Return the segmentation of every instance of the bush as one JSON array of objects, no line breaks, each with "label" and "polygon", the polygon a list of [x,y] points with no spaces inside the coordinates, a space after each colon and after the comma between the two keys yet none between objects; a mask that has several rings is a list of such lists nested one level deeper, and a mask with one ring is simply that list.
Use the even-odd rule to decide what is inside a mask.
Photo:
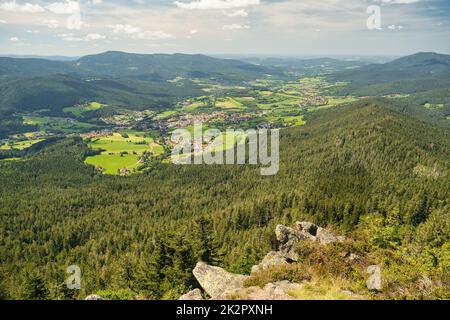
[{"label": "bush", "polygon": [[257,286],[262,288],[269,283],[275,283],[279,281],[283,281],[287,280],[294,283],[300,283],[304,281],[309,281],[311,278],[311,273],[308,268],[303,265],[299,264],[292,264],[290,265],[284,265],[272,267],[267,269],[263,270],[251,275],[245,282],[245,286],[248,287]]},{"label": "bush", "polygon": [[[301,242],[296,248],[296,252],[299,256],[299,262],[314,268],[320,276],[324,278],[329,277],[333,278],[338,277],[344,277],[350,279],[359,278],[360,276],[361,264],[364,264],[364,258],[360,256],[360,252],[354,248],[353,242],[337,243],[325,246],[315,242]],[[352,252],[358,255],[357,261],[350,261],[349,256]]]},{"label": "bush", "polygon": [[129,289],[124,289],[117,291],[103,290],[96,293],[103,298],[105,300],[135,300],[136,298],[136,293],[132,291]]}]

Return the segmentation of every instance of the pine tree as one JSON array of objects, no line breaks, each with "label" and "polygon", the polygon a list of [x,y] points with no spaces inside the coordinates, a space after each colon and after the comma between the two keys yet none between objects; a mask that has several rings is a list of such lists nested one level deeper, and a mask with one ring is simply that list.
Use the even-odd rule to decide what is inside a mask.
[{"label": "pine tree", "polygon": [[23,286],[22,293],[22,298],[25,300],[45,300],[49,298],[49,292],[46,285],[45,281],[42,276],[35,274],[28,274],[25,279]]},{"label": "pine tree", "polygon": [[190,240],[193,246],[194,252],[195,250],[195,255],[199,260],[212,265],[217,265],[222,261],[223,255],[217,242],[214,236],[214,231],[211,220],[207,218],[203,217],[199,217],[194,220],[193,225],[193,230],[192,235]]},{"label": "pine tree", "polygon": [[256,265],[258,262],[258,257],[255,251],[255,250],[251,247],[246,246],[244,253],[240,255],[240,256],[235,263],[231,266],[230,271],[231,271],[238,274],[249,274],[251,271],[252,266]]},{"label": "pine tree", "polygon": [[136,277],[136,286],[138,290],[149,297],[154,299],[158,299],[161,297],[162,293],[160,285],[164,277],[163,272],[164,265],[165,261],[165,246],[162,241],[158,241],[151,255],[150,256],[144,255],[139,263],[137,272]]}]

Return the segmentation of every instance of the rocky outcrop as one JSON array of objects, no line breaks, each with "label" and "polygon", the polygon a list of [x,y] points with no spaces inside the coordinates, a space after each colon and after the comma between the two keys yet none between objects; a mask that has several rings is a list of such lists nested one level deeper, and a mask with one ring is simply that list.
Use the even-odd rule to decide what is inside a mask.
[{"label": "rocky outcrop", "polygon": [[[202,262],[199,262],[193,272],[194,275],[205,292],[210,296],[212,300],[293,300],[289,293],[299,288],[300,284],[295,284],[288,281],[282,281],[275,283],[269,283],[264,288],[256,287],[245,288],[244,283],[248,276],[233,274],[228,272],[221,268],[208,265]],[[203,300],[202,293],[198,288],[182,296],[179,300]],[[277,259],[279,253],[273,252],[267,256],[272,256],[273,259]],[[268,258],[265,262],[270,264],[270,261],[275,261]]]},{"label": "rocky outcrop", "polygon": [[328,230],[319,227],[317,230],[316,237],[316,241],[319,241],[322,245],[326,245],[337,242],[341,242],[345,241],[345,237],[337,236]]},{"label": "rocky outcrop", "polygon": [[252,273],[256,273],[263,270],[274,266],[281,265],[285,265],[289,264],[289,260],[286,256],[286,255],[279,251],[275,252],[274,253],[273,251],[268,254],[267,254],[259,265],[256,265],[252,267]]},{"label": "rocky outcrop", "polygon": [[241,288],[226,292],[217,297],[217,300],[295,300],[289,293],[294,291],[300,288],[302,286],[299,284],[295,284],[288,281],[279,281],[281,282],[267,284],[264,288],[257,287]]},{"label": "rocky outcrop", "polygon": [[208,295],[213,299],[220,296],[225,292],[230,291],[244,287],[244,283],[248,276],[234,274],[228,272],[221,268],[208,265],[202,262],[199,262],[193,271],[195,277],[201,286]]},{"label": "rocky outcrop", "polygon": [[[264,288],[256,287],[245,288],[244,283],[248,276],[240,275],[231,273],[221,268],[208,265],[200,261],[192,272],[203,289],[210,298],[216,300],[242,299],[245,300],[289,300],[293,299],[288,293],[301,287],[301,285],[283,281],[267,284]],[[260,263],[252,268],[252,275],[274,266],[287,265],[298,261],[298,256],[295,249],[296,245],[303,241],[310,241],[317,242],[322,245],[328,245],[332,243],[345,241],[345,237],[338,236],[328,230],[309,222],[296,222],[294,228],[278,225],[275,231],[276,237],[279,244],[279,251],[269,252]],[[179,300],[203,300],[202,293],[198,288],[182,296]],[[357,259],[349,253],[344,257],[347,259]]]},{"label": "rocky outcrop", "polygon": [[296,222],[295,225],[295,229],[300,232],[302,232],[307,235],[311,235],[312,237],[316,236],[318,228],[317,225],[314,224],[310,222]]},{"label": "rocky outcrop", "polygon": [[93,301],[99,301],[103,300],[103,297],[100,296],[95,294],[93,294],[88,296],[84,299],[86,300]]},{"label": "rocky outcrop", "polygon": [[189,301],[197,301],[204,300],[202,293],[200,289],[195,289],[191,291],[182,296],[181,296],[179,300]]},{"label": "rocky outcrop", "polygon": [[261,264],[252,268],[254,272],[276,265],[290,263],[298,261],[298,256],[295,250],[295,246],[302,241],[309,241],[318,242],[323,245],[328,245],[337,242],[341,242],[345,241],[345,237],[337,236],[329,230],[320,227],[310,222],[296,222],[293,229],[282,225],[277,225],[275,232],[277,240],[279,243],[279,251],[270,253],[266,256]]}]

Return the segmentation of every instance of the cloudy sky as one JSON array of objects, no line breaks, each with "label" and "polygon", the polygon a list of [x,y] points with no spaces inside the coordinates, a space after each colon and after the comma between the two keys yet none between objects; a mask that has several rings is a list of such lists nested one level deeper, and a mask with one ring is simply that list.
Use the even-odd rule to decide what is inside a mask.
[{"label": "cloudy sky", "polygon": [[[0,0],[0,54],[25,54],[77,56],[111,50],[145,53],[166,52],[221,54],[308,55],[403,55],[421,51],[436,51],[442,53],[450,53],[450,1],[446,0],[177,0]],[[376,7],[380,10],[380,23],[375,30],[372,17],[376,12]],[[368,18],[372,22],[372,30],[367,27]]]}]

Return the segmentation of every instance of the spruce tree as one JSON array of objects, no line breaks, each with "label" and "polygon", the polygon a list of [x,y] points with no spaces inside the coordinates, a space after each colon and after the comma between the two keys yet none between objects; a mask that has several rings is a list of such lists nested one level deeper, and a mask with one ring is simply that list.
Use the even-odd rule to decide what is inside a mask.
[{"label": "spruce tree", "polygon": [[35,274],[28,274],[25,279],[23,286],[22,293],[22,298],[25,300],[44,300],[49,299],[49,292],[46,285],[44,278],[42,276]]}]

